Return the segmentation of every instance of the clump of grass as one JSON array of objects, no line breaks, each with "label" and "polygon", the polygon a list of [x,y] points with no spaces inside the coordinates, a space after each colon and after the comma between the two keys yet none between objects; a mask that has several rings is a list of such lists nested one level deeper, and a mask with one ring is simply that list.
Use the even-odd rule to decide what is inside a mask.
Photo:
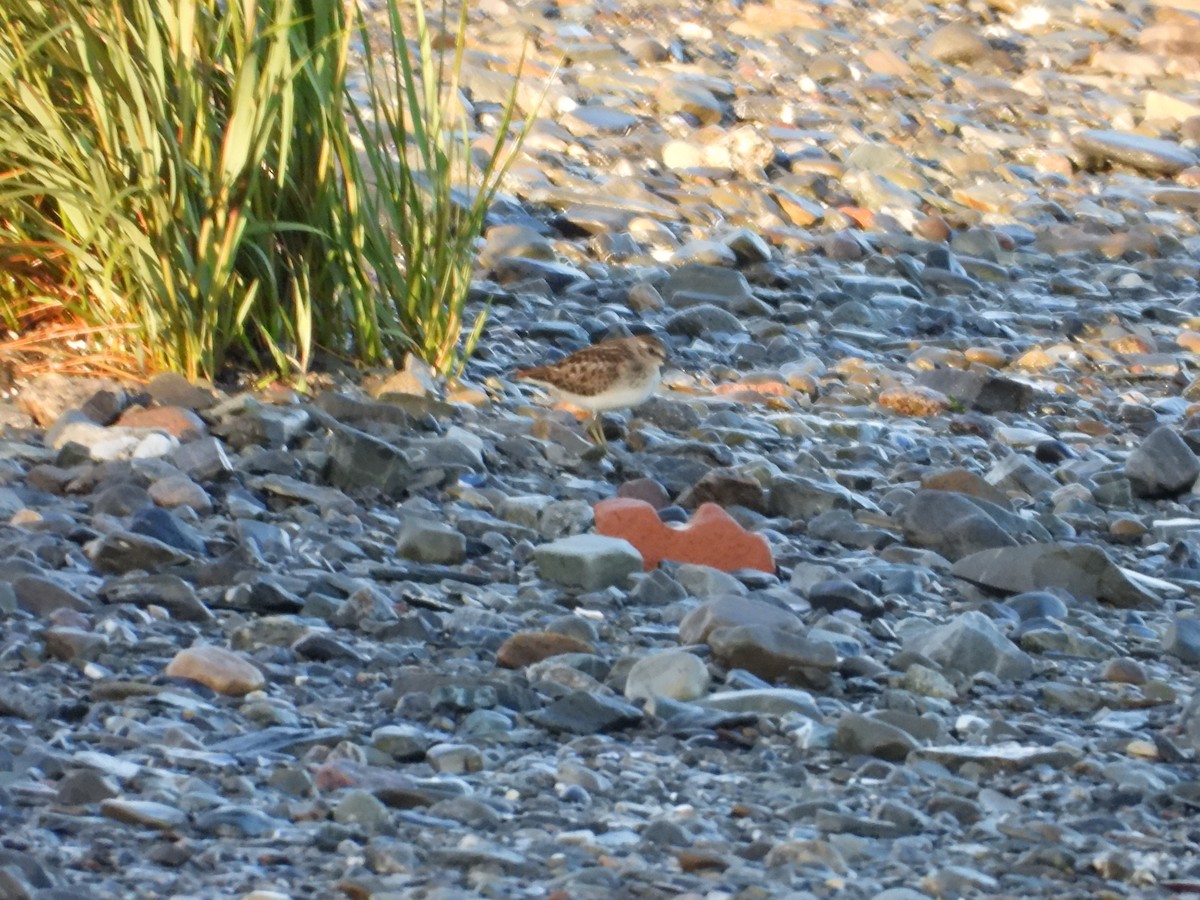
[{"label": "clump of grass", "polygon": [[[479,335],[479,319],[461,337],[475,238],[519,137],[502,158],[514,103],[508,105],[494,155],[478,171],[471,169],[468,133],[449,129],[465,39],[467,5],[462,0],[452,60],[434,48],[422,5],[415,1],[415,64],[411,58],[398,0],[389,2],[390,45],[375,54],[365,40],[369,115],[351,105],[346,81],[351,39],[364,22],[339,2],[320,0],[4,0],[0,12],[0,316],[14,333],[48,318],[88,330],[116,352],[133,352],[144,367],[213,378],[228,361],[285,372],[305,369],[318,346],[374,364],[411,350],[443,372],[459,365]],[[457,203],[459,185],[470,188],[470,203]]]},{"label": "clump of grass", "polygon": [[[468,4],[461,2],[454,18],[445,0],[440,7],[440,23],[454,23],[439,45],[449,45],[445,53],[435,48],[435,37],[421,2],[414,4],[414,54],[407,52],[404,24],[395,2],[388,5],[387,18],[392,44],[382,56],[365,41],[364,52],[369,118],[352,105],[355,126],[363,139],[366,168],[378,192],[365,203],[370,210],[367,243],[375,274],[386,293],[396,299],[399,323],[414,352],[440,372],[459,370],[476,345],[486,319],[486,310],[468,323],[465,311],[475,257],[474,242],[482,230],[486,214],[529,129],[538,106],[534,106],[510,140],[517,100],[516,80],[506,98],[494,140],[480,165],[477,161],[458,95],[467,32]],[[524,70],[526,56],[522,53],[517,72]]]}]

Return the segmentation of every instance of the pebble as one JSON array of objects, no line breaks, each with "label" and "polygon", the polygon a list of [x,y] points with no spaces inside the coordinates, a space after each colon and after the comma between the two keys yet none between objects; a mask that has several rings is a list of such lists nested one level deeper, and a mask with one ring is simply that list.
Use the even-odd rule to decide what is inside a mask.
[{"label": "pebble", "polygon": [[624,696],[631,701],[661,696],[685,702],[700,698],[708,692],[710,676],[706,666],[697,656],[689,652],[667,650],[642,657],[630,669],[625,679]]},{"label": "pebble", "polygon": [[183,678],[200,683],[221,694],[236,696],[243,695],[259,689],[266,683],[261,670],[239,655],[218,646],[196,646],[179,651],[164,670],[169,677]]}]

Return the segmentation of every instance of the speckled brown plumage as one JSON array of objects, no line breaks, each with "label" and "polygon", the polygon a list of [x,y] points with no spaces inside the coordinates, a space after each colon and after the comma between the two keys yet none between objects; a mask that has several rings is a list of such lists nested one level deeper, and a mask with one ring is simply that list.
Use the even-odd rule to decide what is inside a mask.
[{"label": "speckled brown plumage", "polygon": [[589,430],[597,444],[604,446],[606,442],[598,415],[603,411],[636,407],[650,397],[659,385],[661,368],[666,356],[665,346],[654,336],[639,336],[605,341],[572,354],[555,363],[518,371],[516,376],[548,388],[560,399],[587,410],[592,414]]},{"label": "speckled brown plumage", "polygon": [[608,340],[576,352],[555,363],[518,371],[516,376],[552,388],[565,399],[591,409],[613,409],[633,404],[622,402],[629,394],[637,395],[644,386],[657,384],[659,372],[667,353],[659,339],[649,335],[633,337]]}]

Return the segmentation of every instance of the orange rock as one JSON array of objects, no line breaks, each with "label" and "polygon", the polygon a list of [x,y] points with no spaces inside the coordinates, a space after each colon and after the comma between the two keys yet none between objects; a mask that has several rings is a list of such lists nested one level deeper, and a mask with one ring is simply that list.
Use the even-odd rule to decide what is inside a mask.
[{"label": "orange rock", "polygon": [[142,428],[155,428],[163,430],[181,440],[191,440],[207,434],[207,427],[197,414],[185,408],[173,406],[163,407],[132,407],[124,412],[117,421],[117,425]]},{"label": "orange rock", "polygon": [[263,673],[248,660],[236,652],[212,645],[197,645],[178,652],[165,670],[168,676],[184,678],[204,684],[218,693],[231,696],[240,696],[262,688],[266,682]]},{"label": "orange rock", "polygon": [[664,559],[706,565],[726,571],[741,569],[756,569],[773,573],[776,567],[765,537],[747,532],[721,507],[711,503],[703,503],[685,526],[673,527],[662,522],[651,505],[639,500],[618,497],[599,502],[594,507],[595,526],[598,534],[626,539],[641,553],[647,570],[653,569]]},{"label": "orange rock", "polygon": [[564,653],[594,653],[594,648],[588,643],[568,635],[554,632],[520,632],[507,639],[498,650],[496,659],[497,665],[508,668],[518,669]]},{"label": "orange rock", "polygon": [[875,214],[872,210],[860,207],[844,206],[839,208],[839,210],[857,224],[862,230],[870,230],[874,224],[875,220]]}]

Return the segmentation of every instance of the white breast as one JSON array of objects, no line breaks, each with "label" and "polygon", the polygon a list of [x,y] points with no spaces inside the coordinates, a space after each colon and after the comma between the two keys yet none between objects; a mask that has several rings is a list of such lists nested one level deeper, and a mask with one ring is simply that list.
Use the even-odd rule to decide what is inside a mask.
[{"label": "white breast", "polygon": [[636,407],[653,395],[659,386],[661,380],[660,373],[656,372],[642,384],[622,384],[594,396],[582,396],[559,390],[558,394],[562,399],[575,405],[593,412]]}]

